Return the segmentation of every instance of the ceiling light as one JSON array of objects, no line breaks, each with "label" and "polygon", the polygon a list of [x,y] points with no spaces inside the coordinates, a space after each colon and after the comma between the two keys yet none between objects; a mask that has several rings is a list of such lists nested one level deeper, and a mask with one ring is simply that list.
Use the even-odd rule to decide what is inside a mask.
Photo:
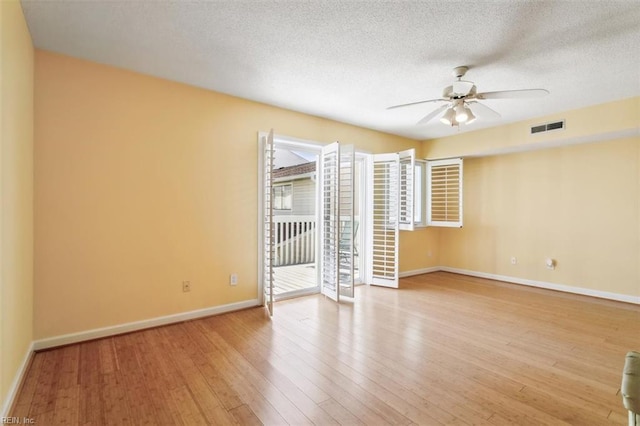
[{"label": "ceiling light", "polygon": [[456,121],[456,114],[453,108],[448,108],[440,120],[444,124],[453,126]]},{"label": "ceiling light", "polygon": [[464,123],[468,120],[469,116],[467,110],[462,102],[455,107],[455,120],[460,123]]},{"label": "ceiling light", "polygon": [[475,116],[469,107],[465,105],[465,109],[467,113],[468,117],[466,124],[469,124],[476,120],[477,117]]}]

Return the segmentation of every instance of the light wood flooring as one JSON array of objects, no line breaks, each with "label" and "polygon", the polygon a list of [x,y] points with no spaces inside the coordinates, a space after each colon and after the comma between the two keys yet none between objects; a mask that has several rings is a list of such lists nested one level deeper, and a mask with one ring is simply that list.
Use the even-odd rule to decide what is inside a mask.
[{"label": "light wood flooring", "polygon": [[618,394],[625,352],[640,348],[640,306],[625,304],[440,272],[403,279],[399,290],[363,286],[357,287],[355,302],[336,303],[317,295],[277,302],[272,320],[257,308],[64,347],[35,354],[12,415],[32,418],[40,425],[112,425],[287,424],[368,424],[599,425],[626,425],[626,413]]}]

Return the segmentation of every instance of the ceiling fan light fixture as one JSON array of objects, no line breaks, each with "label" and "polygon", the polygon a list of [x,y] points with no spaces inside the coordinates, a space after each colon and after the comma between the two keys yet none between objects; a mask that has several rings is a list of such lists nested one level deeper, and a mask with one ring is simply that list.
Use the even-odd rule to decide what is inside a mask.
[{"label": "ceiling fan light fixture", "polygon": [[469,107],[465,105],[464,109],[465,108],[468,118],[466,122],[466,124],[469,124],[476,120],[477,117],[475,116]]},{"label": "ceiling fan light fixture", "polygon": [[441,118],[440,120],[443,124],[450,125],[455,125],[453,124],[456,120],[456,114],[453,108],[454,107],[451,107],[446,110],[444,114]]},{"label": "ceiling fan light fixture", "polygon": [[455,108],[455,120],[460,123],[466,123],[469,118],[468,112],[468,108],[465,107],[464,104],[460,103]]}]

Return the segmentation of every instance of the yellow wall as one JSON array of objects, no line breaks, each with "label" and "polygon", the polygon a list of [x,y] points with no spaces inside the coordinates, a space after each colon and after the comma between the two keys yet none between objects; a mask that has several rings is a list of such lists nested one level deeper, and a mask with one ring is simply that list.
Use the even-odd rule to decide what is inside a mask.
[{"label": "yellow wall", "polygon": [[[322,142],[341,141],[375,153],[422,147],[419,142],[297,113],[111,67],[37,50],[35,78],[36,99],[35,154],[36,248],[35,271],[35,335],[37,339],[257,298],[257,210],[258,154],[257,131],[274,128],[278,134]],[[228,274],[238,272],[240,282],[235,288],[228,285]],[[410,251],[420,240],[406,241],[403,236],[403,249]],[[191,293],[181,291],[182,280],[192,281]],[[420,259],[411,261],[411,267],[420,266]]]},{"label": "yellow wall", "polygon": [[[440,265],[469,270],[541,281],[640,297],[640,137],[633,136],[605,141],[518,153],[464,159],[464,227],[460,229],[442,228],[439,235]],[[567,118],[567,131],[544,135],[547,140],[603,134],[637,128],[640,122],[638,111],[638,98],[562,113],[554,118]],[[424,142],[424,153],[430,158],[475,154],[499,148],[528,145],[529,139],[521,137],[530,125],[548,121],[551,117]],[[556,270],[545,269],[544,261],[548,256],[556,259],[558,263]],[[517,256],[518,265],[510,265],[510,256]],[[607,120],[619,113],[620,117],[611,124]]]},{"label": "yellow wall", "polygon": [[420,228],[413,231],[400,231],[399,268],[400,272],[417,271],[426,268],[439,266],[439,228],[428,227],[426,228]]},{"label": "yellow wall", "polygon": [[[476,153],[501,147],[529,143],[518,138],[527,122],[421,143],[401,138],[48,52],[36,51],[35,84],[35,236],[35,300],[34,339],[38,339],[257,298],[257,131],[275,128],[278,134],[323,142],[339,140],[373,152],[397,151],[413,147],[429,158]],[[430,228],[400,234],[400,271],[407,271],[444,265],[631,294],[639,273],[626,262],[630,258],[640,259],[637,238],[618,239],[619,229],[609,230],[607,244],[622,244],[626,252],[610,261],[618,267],[616,284],[601,284],[604,268],[586,278],[577,263],[592,259],[598,250],[584,243],[584,251],[572,250],[573,238],[590,225],[602,225],[602,209],[585,216],[583,228],[570,217],[591,200],[581,183],[593,168],[580,167],[563,153],[575,150],[591,162],[599,155],[584,151],[604,144],[598,144],[470,160],[465,165],[465,226],[462,230]],[[615,126],[595,128],[580,112],[566,116],[568,127],[565,136],[577,137],[627,128],[633,121],[625,102],[637,109],[637,99],[592,109],[591,114],[610,116],[619,109],[625,111]],[[553,244],[547,243],[534,231],[523,233],[520,229],[540,229],[548,215],[538,207],[551,205],[554,200],[562,205],[560,220],[553,224]],[[614,167],[611,183],[625,183],[638,192],[638,161],[632,161],[625,167]],[[640,156],[634,149],[638,140],[626,140],[615,150],[606,152],[627,162]],[[517,194],[516,222],[508,222],[494,206],[511,206],[510,193]],[[559,260],[558,270],[551,272],[538,266],[539,257],[554,256]],[[504,256],[517,255],[520,262],[515,269],[503,269]],[[625,216],[640,218],[637,197]],[[594,230],[579,238],[599,242],[602,232]],[[239,273],[239,286],[228,286],[228,274]],[[180,291],[183,279],[193,282],[190,294]],[[506,174],[513,172],[520,178],[504,182]],[[524,242],[530,234],[533,248]]]},{"label": "yellow wall", "polygon": [[33,319],[33,68],[34,52],[20,3],[16,1],[1,1],[0,6],[0,205],[0,401],[4,401],[32,340]]}]

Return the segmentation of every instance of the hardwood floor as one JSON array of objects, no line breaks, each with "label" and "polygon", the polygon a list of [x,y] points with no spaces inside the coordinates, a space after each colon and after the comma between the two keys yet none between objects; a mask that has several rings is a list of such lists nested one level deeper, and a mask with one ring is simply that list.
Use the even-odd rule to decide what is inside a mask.
[{"label": "hardwood floor", "polygon": [[337,304],[319,295],[277,302],[273,319],[266,317],[262,307],[39,352],[34,357],[11,416],[34,418],[38,425],[77,424],[81,425],[258,424],[363,424],[604,425],[626,425],[627,417],[618,394],[626,351],[640,348],[640,307],[631,305],[440,272],[403,279],[400,290],[363,286],[357,287],[355,302]]}]

